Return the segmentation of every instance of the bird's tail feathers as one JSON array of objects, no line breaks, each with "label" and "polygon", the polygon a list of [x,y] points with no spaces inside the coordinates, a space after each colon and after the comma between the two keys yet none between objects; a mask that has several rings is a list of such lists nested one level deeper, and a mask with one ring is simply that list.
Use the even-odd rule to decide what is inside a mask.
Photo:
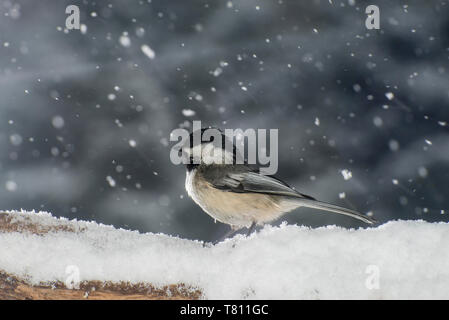
[{"label": "bird's tail feathers", "polygon": [[369,224],[373,224],[377,222],[377,221],[370,217],[362,214],[354,210],[348,209],[317,200],[313,200],[301,198],[291,198],[288,200],[292,200],[300,206],[306,207],[323,210],[340,214],[348,216],[362,221]]}]

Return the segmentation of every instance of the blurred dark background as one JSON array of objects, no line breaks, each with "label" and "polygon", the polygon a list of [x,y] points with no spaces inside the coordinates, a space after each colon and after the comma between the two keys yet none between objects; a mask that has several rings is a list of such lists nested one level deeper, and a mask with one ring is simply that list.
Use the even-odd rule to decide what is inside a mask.
[{"label": "blurred dark background", "polygon": [[[357,0],[271,1],[55,1],[0,1],[0,209],[44,210],[63,217],[90,220],[145,232],[161,232],[188,238],[210,240],[225,232],[227,227],[215,222],[193,203],[184,190],[185,169],[170,162],[170,132],[177,127],[188,128],[192,119],[223,128],[279,128],[279,177],[303,192],[323,200],[372,214],[382,222],[394,219],[423,219],[429,221],[449,221],[449,139],[447,122],[449,118],[449,1],[361,1]],[[363,226],[358,221],[309,209],[299,209],[280,220],[314,227],[329,224],[351,227]],[[79,5],[82,30],[65,30],[65,7],[71,4]],[[365,8],[370,4],[379,5],[381,30],[367,30]],[[353,174],[351,179],[345,180],[341,172],[345,168]]]}]

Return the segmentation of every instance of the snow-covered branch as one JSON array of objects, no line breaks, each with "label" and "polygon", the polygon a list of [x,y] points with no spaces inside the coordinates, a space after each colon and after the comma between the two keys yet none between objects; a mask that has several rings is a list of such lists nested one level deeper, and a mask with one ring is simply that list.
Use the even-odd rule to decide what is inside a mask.
[{"label": "snow-covered branch", "polygon": [[0,298],[22,293],[32,298],[198,298],[215,299],[219,298],[280,299],[330,299],[449,298],[449,224],[418,221],[402,221],[390,222],[377,228],[350,230],[332,226],[315,229],[284,224],[279,227],[268,226],[248,238],[240,235],[214,246],[204,246],[201,242],[181,239],[161,234],[143,234],[96,223],[56,218],[47,213],[21,212],[0,212]]}]

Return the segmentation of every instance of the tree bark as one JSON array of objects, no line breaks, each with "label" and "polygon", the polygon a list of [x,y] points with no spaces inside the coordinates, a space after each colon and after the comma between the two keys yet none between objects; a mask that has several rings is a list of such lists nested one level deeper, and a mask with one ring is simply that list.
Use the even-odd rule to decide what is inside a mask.
[{"label": "tree bark", "polygon": [[[84,281],[80,283],[79,289],[69,289],[61,282],[44,283],[37,285],[31,285],[25,279],[21,279],[0,269],[0,300],[32,299],[33,300],[75,300],[85,299],[100,300],[116,300],[169,299],[199,299],[201,296],[201,291],[190,288],[181,283],[169,285],[158,288],[148,283],[131,284],[126,282],[112,283],[114,282],[90,281]],[[40,225],[28,218],[14,219],[14,213],[0,212],[0,233],[8,233],[12,232],[27,233],[43,235],[49,232],[56,232],[60,231],[69,232],[76,232],[70,221],[54,220],[61,222],[51,226]]]}]

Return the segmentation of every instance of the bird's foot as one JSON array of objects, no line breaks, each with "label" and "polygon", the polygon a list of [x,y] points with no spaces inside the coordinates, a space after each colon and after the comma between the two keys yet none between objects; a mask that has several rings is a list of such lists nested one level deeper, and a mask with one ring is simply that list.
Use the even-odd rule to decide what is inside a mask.
[{"label": "bird's foot", "polygon": [[256,222],[254,221],[248,229],[248,231],[246,235],[248,237],[256,230],[256,226],[257,226]]},{"label": "bird's foot", "polygon": [[236,234],[239,229],[237,229],[230,227],[232,228],[221,237],[213,242],[211,243],[214,245],[215,245],[227,239],[228,238],[230,238]]}]

